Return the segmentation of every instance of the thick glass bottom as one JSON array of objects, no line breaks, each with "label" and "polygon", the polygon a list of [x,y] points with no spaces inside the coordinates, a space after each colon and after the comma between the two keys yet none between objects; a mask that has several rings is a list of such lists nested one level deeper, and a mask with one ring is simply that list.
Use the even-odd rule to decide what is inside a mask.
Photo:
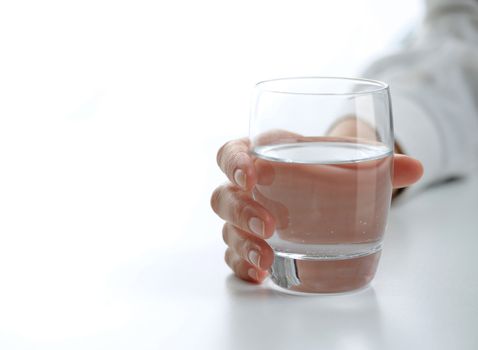
[{"label": "thick glass bottom", "polygon": [[270,270],[271,281],[278,286],[290,291],[308,293],[338,293],[351,291],[362,288],[369,284],[375,275],[381,251],[376,251],[370,254],[362,256],[343,259],[323,260],[325,259],[302,259],[289,256],[286,254],[276,252],[274,262]]}]

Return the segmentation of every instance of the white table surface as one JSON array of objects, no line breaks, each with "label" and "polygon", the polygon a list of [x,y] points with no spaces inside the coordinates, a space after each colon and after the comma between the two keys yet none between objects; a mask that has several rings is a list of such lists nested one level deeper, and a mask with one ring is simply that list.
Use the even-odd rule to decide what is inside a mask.
[{"label": "white table surface", "polygon": [[[29,256],[37,254],[39,260],[22,262],[5,252],[1,274],[0,349],[9,349],[297,349],[478,349],[478,343],[478,218],[478,177],[430,190],[393,207],[381,262],[375,279],[369,288],[349,294],[302,297],[283,294],[270,288],[270,284],[254,285],[245,283],[232,276],[222,261],[224,248],[218,229],[222,223],[211,214],[196,222],[196,230],[185,237],[150,251],[122,258],[112,253],[117,249],[98,235],[99,250],[111,245],[111,251],[96,255],[94,250],[84,249],[88,254],[79,258],[74,251],[63,247],[63,253],[58,253],[58,245],[22,242]],[[80,240],[71,244],[82,246]]]},{"label": "white table surface", "polygon": [[222,224],[209,208],[209,196],[214,186],[224,180],[214,162],[214,152],[228,139],[246,135],[250,92],[254,82],[275,77],[313,75],[355,75],[360,65],[380,54],[384,46],[404,23],[413,19],[421,3],[413,0],[391,2],[377,1],[242,1],[238,7],[223,1],[141,1],[121,2],[96,0],[80,2],[10,2],[0,13],[1,42],[0,71],[0,350],[191,349],[224,350],[267,349],[478,349],[478,178],[449,184],[394,206],[377,275],[370,288],[354,293],[330,296],[297,297],[276,292],[267,285],[251,285],[235,279],[223,262]]}]

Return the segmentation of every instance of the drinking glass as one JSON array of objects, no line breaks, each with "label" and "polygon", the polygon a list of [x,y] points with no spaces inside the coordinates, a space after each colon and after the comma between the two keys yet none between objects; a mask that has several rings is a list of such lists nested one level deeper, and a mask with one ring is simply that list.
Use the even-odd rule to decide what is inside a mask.
[{"label": "drinking glass", "polygon": [[278,286],[291,291],[315,293],[345,292],[366,286],[374,277],[381,252],[383,235],[391,202],[394,140],[390,97],[388,85],[382,82],[362,79],[327,77],[304,77],[269,80],[258,83],[255,88],[250,121],[250,150],[259,180],[253,190],[253,197],[274,216],[276,228],[272,237],[267,240],[274,252],[274,262],[270,270],[271,280]]}]

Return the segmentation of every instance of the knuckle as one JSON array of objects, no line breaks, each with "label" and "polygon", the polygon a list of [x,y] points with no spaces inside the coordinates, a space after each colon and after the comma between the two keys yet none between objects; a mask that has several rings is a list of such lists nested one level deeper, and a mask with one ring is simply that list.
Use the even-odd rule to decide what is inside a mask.
[{"label": "knuckle", "polygon": [[247,151],[247,142],[243,139],[238,140],[234,140],[226,142],[218,151],[216,157],[216,161],[219,166],[226,174],[232,180],[234,170],[238,167],[239,164],[244,163],[249,159],[249,155]]},{"label": "knuckle", "polygon": [[229,245],[229,226],[226,222],[223,226],[222,232],[222,236],[223,240],[226,245]]},{"label": "knuckle", "polygon": [[223,161],[223,167],[224,171],[230,180],[233,181],[234,179],[234,172],[237,167],[237,160],[236,162],[237,156],[237,152],[233,153],[230,153],[228,156],[227,155]]},{"label": "knuckle", "polygon": [[211,196],[210,201],[211,208],[212,208],[214,212],[218,213],[220,203],[224,188],[223,187],[222,185],[214,190]]},{"label": "knuckle", "polygon": [[216,156],[216,160],[217,164],[221,167],[222,163],[222,159],[223,157],[224,151],[228,143],[222,145],[219,149]]},{"label": "knuckle", "polygon": [[234,170],[241,165],[248,162],[249,156],[247,152],[241,150],[236,152],[232,154],[228,162],[228,167],[227,167],[229,174],[231,174],[232,175]]},{"label": "knuckle", "polygon": [[231,256],[232,252],[230,248],[226,249],[224,256],[224,259],[227,265],[232,268],[231,263]]},{"label": "knuckle", "polygon": [[218,165],[222,168],[224,167],[224,163],[227,159],[227,156],[230,151],[234,148],[235,140],[232,140],[227,142],[222,146],[221,146],[217,153],[216,160]]}]

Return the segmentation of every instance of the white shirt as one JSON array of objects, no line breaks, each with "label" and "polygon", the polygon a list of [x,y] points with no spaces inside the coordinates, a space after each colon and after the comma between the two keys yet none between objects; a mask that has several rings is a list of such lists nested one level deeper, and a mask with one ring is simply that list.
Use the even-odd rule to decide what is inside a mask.
[{"label": "white shirt", "polygon": [[417,185],[412,186],[412,191],[454,177],[464,177],[475,169],[478,164],[478,0],[428,0],[426,16],[421,26],[416,32],[411,43],[400,52],[381,59],[370,66],[364,73],[365,77],[384,81],[390,84],[394,117],[395,138],[405,153],[418,159],[423,163],[425,170],[424,176]]}]

